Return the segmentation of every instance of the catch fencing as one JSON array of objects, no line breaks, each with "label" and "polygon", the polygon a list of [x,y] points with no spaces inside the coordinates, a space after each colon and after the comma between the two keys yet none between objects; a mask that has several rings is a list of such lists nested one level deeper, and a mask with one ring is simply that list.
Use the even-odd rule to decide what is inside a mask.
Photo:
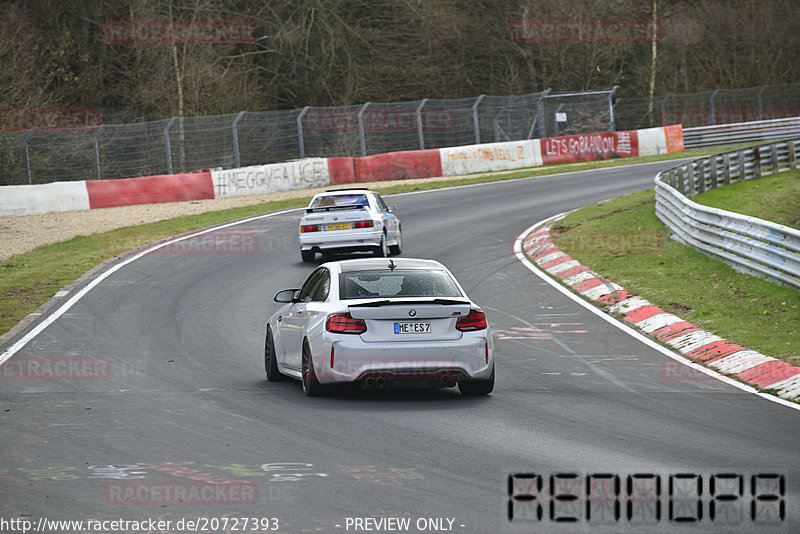
[{"label": "catch fencing", "polygon": [[755,218],[697,204],[687,198],[723,185],[797,168],[797,152],[800,147],[800,139],[769,144],[699,159],[659,173],[655,180],[656,202],[656,215],[670,230],[675,238],[728,263],[738,270],[763,277],[775,282],[800,289],[800,230]]},{"label": "catch fencing", "polygon": [[615,120],[617,129],[629,130],[674,124],[682,124],[683,129],[724,124],[767,120],[800,116],[800,83],[775,85],[764,85],[757,87],[733,89],[719,89],[694,93],[657,95],[653,99],[645,98],[619,98],[615,105]]},{"label": "catch fencing", "polygon": [[482,95],[474,98],[454,99],[425,99],[417,101],[336,107],[309,107],[286,111],[242,112],[227,115],[200,117],[178,117],[139,124],[105,125],[64,130],[35,129],[0,134],[0,163],[4,171],[0,178],[0,185],[42,184],[57,181],[108,179],[189,172],[204,169],[226,169],[313,157],[352,157],[399,151],[446,147],[574,134],[615,131],[612,100],[616,88],[575,93],[556,93],[549,91],[524,95],[502,96]]},{"label": "catch fencing", "polygon": [[361,157],[380,153],[554,137],[566,135],[633,130],[681,123],[685,129],[713,125],[800,116],[800,83],[740,89],[719,89],[702,93],[661,95],[654,98],[616,98],[616,88],[570,93],[541,92],[522,95],[500,96],[483,95],[460,99],[429,99],[391,103],[374,103],[337,107],[309,107],[294,110],[251,112],[202,117],[179,117],[137,124],[114,124],[58,130],[38,128],[0,133],[0,185],[42,184],[57,181],[111,179],[267,164],[309,157]]}]

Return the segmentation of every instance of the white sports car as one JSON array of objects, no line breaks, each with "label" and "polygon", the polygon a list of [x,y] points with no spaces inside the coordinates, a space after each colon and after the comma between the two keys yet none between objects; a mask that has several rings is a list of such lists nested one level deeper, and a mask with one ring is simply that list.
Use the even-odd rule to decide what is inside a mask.
[{"label": "white sports car", "polygon": [[343,383],[358,384],[365,388],[412,387],[458,387],[464,395],[487,395],[493,390],[495,374],[491,332],[483,311],[469,299],[450,271],[440,263],[432,260],[367,258],[324,263],[315,269],[300,288],[282,290],[275,295],[275,301],[283,304],[270,318],[266,327],[264,360],[267,380],[276,381],[288,376],[301,380],[304,392],[310,396],[321,394],[327,385]]},{"label": "white sports car", "polygon": [[402,230],[400,221],[394,213],[395,206],[387,206],[379,194],[369,189],[355,189],[333,190],[315,195],[306,210],[300,222],[299,231],[302,258],[304,262],[313,261],[316,253],[367,251],[373,251],[377,256],[386,257],[400,254],[402,250]]}]

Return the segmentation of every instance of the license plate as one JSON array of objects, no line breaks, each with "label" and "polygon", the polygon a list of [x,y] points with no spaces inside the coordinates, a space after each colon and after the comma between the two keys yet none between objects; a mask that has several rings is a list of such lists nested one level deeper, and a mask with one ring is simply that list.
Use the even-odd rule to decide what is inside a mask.
[{"label": "license plate", "polygon": [[342,224],[331,224],[325,225],[324,230],[325,231],[341,230],[350,229],[350,224],[348,223],[344,223]]},{"label": "license plate", "polygon": [[431,323],[411,322],[394,322],[394,334],[410,334],[431,333]]}]

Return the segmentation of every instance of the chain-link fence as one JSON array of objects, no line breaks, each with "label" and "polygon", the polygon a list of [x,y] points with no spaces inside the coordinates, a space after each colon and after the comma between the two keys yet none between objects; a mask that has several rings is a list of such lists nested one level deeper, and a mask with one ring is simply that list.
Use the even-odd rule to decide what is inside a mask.
[{"label": "chain-link fence", "polygon": [[501,96],[482,95],[463,99],[425,99],[417,101],[334,107],[308,107],[297,110],[253,112],[204,117],[180,117],[138,124],[108,125],[66,130],[32,129],[28,131],[0,133],[0,185],[7,185],[90,179],[108,179],[185,172],[208,168],[230,168],[310,157],[359,156],[404,150],[423,149],[642,128],[679,123],[686,127],[796,116],[800,116],[800,83],[733,90],[719,90],[701,93],[665,95],[652,99],[615,99],[615,89],[567,93],[543,92],[523,95]]},{"label": "chain-link fence", "polygon": [[108,179],[185,172],[208,168],[230,168],[310,157],[361,156],[380,153],[525,139],[572,133],[614,131],[611,90],[556,94],[549,91],[525,95],[499,96],[484,95],[462,99],[427,99],[409,102],[377,103],[339,107],[307,107],[299,110],[254,112],[202,117],[180,117],[139,124],[107,125],[65,130],[32,129],[25,132],[0,133],[0,163],[3,169],[0,185],[8,185],[91,179]]},{"label": "chain-link fence", "polygon": [[686,128],[800,116],[800,84],[769,85],[739,89],[718,89],[713,91],[685,94],[671,94],[655,96],[652,102],[647,98],[622,98],[617,101],[615,107],[615,120],[617,128],[621,130],[628,130],[673,124],[681,124]]}]

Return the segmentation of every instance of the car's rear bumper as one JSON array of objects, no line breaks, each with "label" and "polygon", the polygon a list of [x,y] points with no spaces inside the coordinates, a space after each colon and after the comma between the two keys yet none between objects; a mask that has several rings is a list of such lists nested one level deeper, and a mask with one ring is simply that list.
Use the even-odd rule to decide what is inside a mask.
[{"label": "car's rear bumper", "polygon": [[487,330],[478,334],[471,332],[454,341],[416,342],[365,342],[355,335],[334,335],[331,343],[325,344],[320,354],[313,357],[317,379],[323,384],[364,381],[391,382],[430,382],[452,385],[459,380],[481,380],[489,378],[493,365],[491,340],[486,336]]},{"label": "car's rear bumper", "polygon": [[379,246],[383,235],[382,229],[379,228],[370,230],[348,230],[328,232],[312,232],[300,234],[300,244],[302,250],[310,250],[321,252],[328,250],[357,250]]}]

